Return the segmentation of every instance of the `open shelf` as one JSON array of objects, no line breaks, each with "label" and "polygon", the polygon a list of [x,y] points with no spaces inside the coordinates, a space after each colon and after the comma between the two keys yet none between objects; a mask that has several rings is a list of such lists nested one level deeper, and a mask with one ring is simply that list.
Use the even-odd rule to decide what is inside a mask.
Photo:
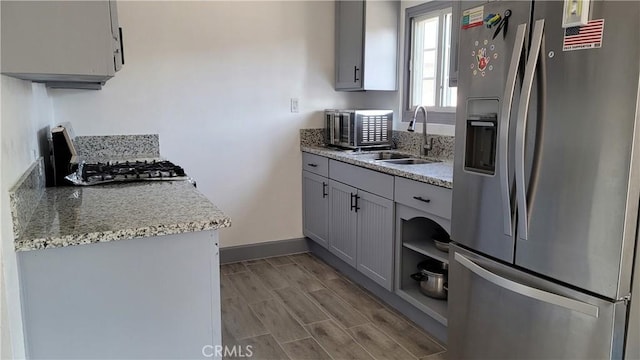
[{"label": "open shelf", "polygon": [[447,326],[447,300],[434,299],[421,293],[419,287],[419,282],[412,283],[406,283],[403,288],[397,290],[396,293],[401,297],[427,314],[443,325]]},{"label": "open shelf", "polygon": [[434,242],[429,240],[427,241],[414,241],[404,241],[402,245],[407,248],[417,252],[421,254],[438,260],[444,263],[448,264],[449,262],[448,258],[449,254],[436,248]]},{"label": "open shelf", "polygon": [[396,294],[415,307],[441,324],[447,327],[448,301],[425,296],[420,290],[420,283],[414,280],[411,275],[419,272],[418,265],[423,261],[432,259],[449,264],[449,253],[437,249],[432,239],[437,236],[441,236],[446,230],[437,222],[430,218],[428,214],[412,208],[399,205],[396,208]]},{"label": "open shelf", "polygon": [[429,257],[420,252],[405,246],[401,248],[400,254],[403,262],[399,268],[399,276],[397,284],[396,293],[405,300],[443,325],[447,326],[447,300],[434,299],[425,295],[420,292],[420,283],[411,278],[411,274],[417,273],[418,269],[416,265]]}]

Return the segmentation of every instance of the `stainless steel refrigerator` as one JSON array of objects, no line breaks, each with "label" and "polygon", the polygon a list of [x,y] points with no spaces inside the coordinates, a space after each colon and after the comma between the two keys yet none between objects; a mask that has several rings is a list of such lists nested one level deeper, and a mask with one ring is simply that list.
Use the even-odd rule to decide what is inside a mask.
[{"label": "stainless steel refrigerator", "polygon": [[633,327],[640,319],[628,311],[639,299],[631,298],[633,265],[637,240],[638,206],[640,198],[640,126],[639,103],[640,53],[640,1],[493,1],[480,6],[466,6],[464,0],[458,52],[458,99],[451,236],[454,244],[450,253],[449,290],[448,351],[450,359],[476,358],[499,359],[622,358],[625,350],[640,342]]}]

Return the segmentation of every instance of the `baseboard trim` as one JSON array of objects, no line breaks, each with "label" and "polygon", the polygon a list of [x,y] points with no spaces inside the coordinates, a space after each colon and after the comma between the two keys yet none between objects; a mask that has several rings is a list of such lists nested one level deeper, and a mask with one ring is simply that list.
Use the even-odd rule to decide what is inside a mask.
[{"label": "baseboard trim", "polygon": [[394,293],[387,290],[376,283],[342,260],[331,253],[325,248],[312,241],[308,240],[308,246],[311,252],[338,270],[352,281],[368,290],[384,302],[398,311],[410,319],[446,346],[447,340],[447,327],[421,311]]},{"label": "baseboard trim", "polygon": [[295,239],[281,240],[236,246],[224,247],[220,249],[220,263],[222,264],[255,259],[305,252],[309,252],[309,247],[306,238],[293,238]]}]

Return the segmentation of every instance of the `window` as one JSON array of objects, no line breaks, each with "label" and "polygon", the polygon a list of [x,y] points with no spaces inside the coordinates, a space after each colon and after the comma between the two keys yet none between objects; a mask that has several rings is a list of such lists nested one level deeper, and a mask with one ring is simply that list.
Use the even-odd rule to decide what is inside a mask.
[{"label": "window", "polygon": [[[405,56],[407,67],[404,80],[405,84],[404,107],[405,112],[412,112],[416,106],[421,105],[428,107],[430,120],[434,118],[431,113],[449,113],[454,112],[457,101],[457,88],[449,86],[449,67],[452,20],[452,11],[451,2],[441,1],[434,1],[406,9],[405,32],[407,38],[405,42]],[[436,115],[435,122],[448,122],[438,120]]]}]

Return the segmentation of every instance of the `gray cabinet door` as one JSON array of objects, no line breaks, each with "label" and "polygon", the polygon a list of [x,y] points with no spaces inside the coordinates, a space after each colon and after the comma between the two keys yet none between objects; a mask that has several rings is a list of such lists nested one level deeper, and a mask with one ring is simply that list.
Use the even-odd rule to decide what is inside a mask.
[{"label": "gray cabinet door", "polygon": [[328,214],[329,216],[328,178],[311,173],[307,171],[303,171],[302,177],[303,197],[303,234],[326,248],[328,247]]},{"label": "gray cabinet door", "polygon": [[119,30],[117,22],[117,12],[115,2],[104,1],[5,1],[1,2],[2,74],[29,80],[51,82],[75,82],[102,83],[111,78],[120,67],[121,57]]},{"label": "gray cabinet door", "polygon": [[334,254],[352,266],[356,268],[356,250],[357,214],[353,206],[355,202],[355,198],[358,189],[329,179],[329,250]]},{"label": "gray cabinet door", "polygon": [[363,0],[358,0],[354,1],[336,1],[336,32],[335,36],[336,50],[336,89],[343,90],[357,90],[362,88],[362,70],[364,42],[364,7],[365,5]]},{"label": "gray cabinet door", "polygon": [[115,71],[120,71],[124,63],[124,47],[122,46],[121,29],[119,25],[117,10],[117,4],[116,0],[110,0],[109,3],[110,14],[111,24],[111,30],[113,41],[113,51],[114,67]]},{"label": "gray cabinet door", "polygon": [[364,191],[359,191],[357,201],[357,262],[357,269],[361,272],[387,289],[392,291],[393,265],[394,254],[393,247],[393,224],[394,220],[393,201]]}]

